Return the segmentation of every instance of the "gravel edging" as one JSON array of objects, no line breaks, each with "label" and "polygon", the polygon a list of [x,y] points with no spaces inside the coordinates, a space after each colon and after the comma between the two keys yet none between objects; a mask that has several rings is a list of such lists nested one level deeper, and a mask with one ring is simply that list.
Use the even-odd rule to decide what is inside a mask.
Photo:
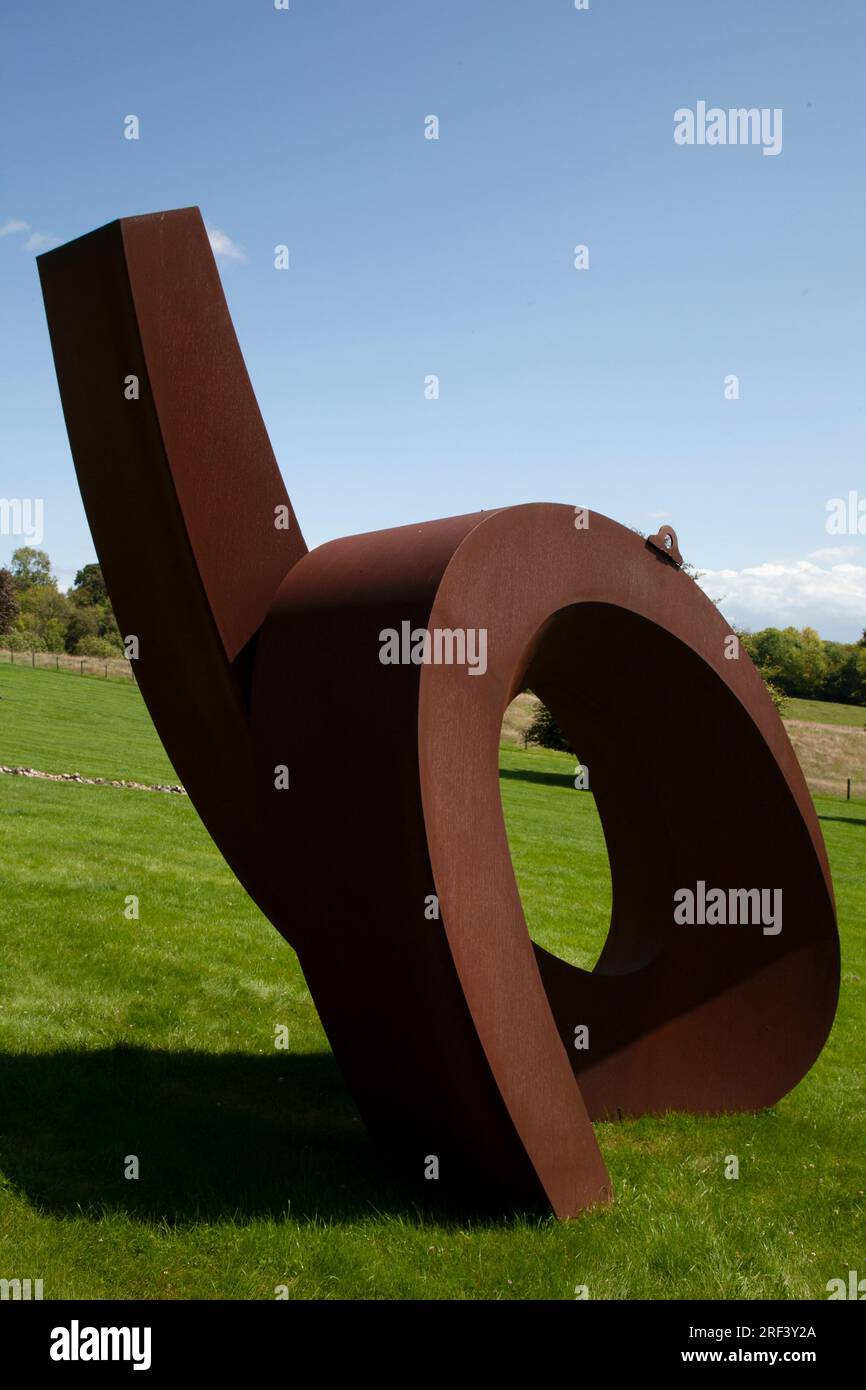
[{"label": "gravel edging", "polygon": [[66,773],[54,774],[28,767],[0,765],[0,775],[11,775],[60,782],[95,785],[187,796],[185,789],[180,784],[155,784],[151,785],[125,780],[115,780],[85,777],[77,773]]}]

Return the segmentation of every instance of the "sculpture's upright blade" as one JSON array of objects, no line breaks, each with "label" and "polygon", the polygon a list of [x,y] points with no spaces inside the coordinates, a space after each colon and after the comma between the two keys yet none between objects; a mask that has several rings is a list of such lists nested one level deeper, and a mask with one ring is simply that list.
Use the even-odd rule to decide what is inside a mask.
[{"label": "sculpture's upright blade", "polygon": [[191,208],[117,221],[39,257],[39,269],[68,434],[91,530],[122,634],[138,637],[137,679],[168,754],[215,840],[249,890],[266,903],[258,869],[247,707],[249,668],[255,639],[279,583],[306,549],[275,460],[235,335],[201,215]]}]

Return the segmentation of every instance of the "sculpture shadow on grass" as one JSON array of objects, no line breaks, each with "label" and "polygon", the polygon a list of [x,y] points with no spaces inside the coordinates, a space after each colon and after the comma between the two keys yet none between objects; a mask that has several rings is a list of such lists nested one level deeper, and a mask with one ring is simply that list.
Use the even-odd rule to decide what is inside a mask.
[{"label": "sculpture shadow on grass", "polygon": [[824,815],[818,814],[818,821],[836,822],[848,825],[866,826],[866,819],[857,817]]},{"label": "sculpture shadow on grass", "polygon": [[[117,1211],[144,1222],[175,1225],[232,1219],[357,1220],[374,1212],[413,1221],[425,1219],[427,1192],[390,1177],[347,1096],[336,1062],[330,1054],[257,1056],[237,1053],[170,1052],[121,1045],[112,1049],[0,1055],[0,1174],[31,1203],[52,1215],[101,1217]],[[123,1176],[128,1154],[139,1158],[139,1179]],[[445,1214],[437,1201],[437,1221],[466,1214],[456,1204]]]},{"label": "sculpture shadow on grass", "polygon": [[500,769],[499,776],[501,780],[517,780],[542,785],[546,785],[564,788],[573,788],[575,777],[574,773],[557,773],[533,770],[511,769]]}]

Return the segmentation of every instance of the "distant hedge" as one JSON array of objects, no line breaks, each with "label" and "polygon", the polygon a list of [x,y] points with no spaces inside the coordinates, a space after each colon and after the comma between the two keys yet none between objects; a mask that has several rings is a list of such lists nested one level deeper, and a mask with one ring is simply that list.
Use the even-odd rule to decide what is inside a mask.
[{"label": "distant hedge", "polygon": [[785,629],[767,628],[755,633],[739,632],[740,640],[766,681],[776,687],[785,696],[850,704],[866,704],[866,639],[850,644],[822,640],[814,629],[807,627],[801,630],[791,627]]}]

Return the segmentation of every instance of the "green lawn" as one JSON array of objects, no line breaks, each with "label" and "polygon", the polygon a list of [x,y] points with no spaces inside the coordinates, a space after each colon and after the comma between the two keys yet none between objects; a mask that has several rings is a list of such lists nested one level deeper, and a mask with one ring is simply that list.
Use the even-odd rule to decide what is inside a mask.
[{"label": "green lawn", "polygon": [[[707,1120],[680,1116],[599,1125],[596,1131],[615,1184],[616,1204],[567,1224],[531,1217],[471,1221],[420,1209],[380,1171],[336,1069],[292,951],[255,909],[220,858],[186,798],[1,776],[0,781],[0,926],[3,938],[0,1020],[0,1276],[42,1278],[49,1297],[271,1298],[286,1283],[293,1298],[570,1298],[579,1283],[595,1298],[822,1298],[827,1280],[864,1266],[863,1049],[866,977],[866,803],[818,801],[838,893],[844,951],[841,1007],[830,1042],[809,1077],[770,1113]],[[573,759],[543,751],[503,750],[502,790],[512,847],[533,937],[572,960],[591,964],[603,942],[610,894],[606,854],[591,795],[572,789]],[[172,780],[135,688],[45,672],[0,670],[0,762],[150,781]],[[740,1155],[740,1180],[722,1177],[726,1154]],[[288,1024],[291,1049],[274,1051],[274,1027]],[[124,1160],[134,1153],[140,1160],[140,1180],[123,1179]],[[141,903],[138,922],[123,917],[124,899],[134,893]]]},{"label": "green lawn", "polygon": [[502,746],[500,753],[500,778],[509,842],[531,936],[536,942],[575,965],[591,970],[598,958],[607,935],[611,905],[611,885],[607,854],[593,796],[574,789],[575,757],[542,749],[525,750]]},{"label": "green lawn", "polygon": [[33,767],[46,772],[75,772],[84,775],[144,782],[148,784],[176,782],[175,774],[156,734],[136,686],[128,681],[102,681],[73,673],[0,665],[0,764]]},{"label": "green lawn", "polygon": [[855,727],[859,729],[866,728],[866,707],[855,706],[823,701],[789,698],[785,697],[784,718],[809,721],[819,723]]}]

